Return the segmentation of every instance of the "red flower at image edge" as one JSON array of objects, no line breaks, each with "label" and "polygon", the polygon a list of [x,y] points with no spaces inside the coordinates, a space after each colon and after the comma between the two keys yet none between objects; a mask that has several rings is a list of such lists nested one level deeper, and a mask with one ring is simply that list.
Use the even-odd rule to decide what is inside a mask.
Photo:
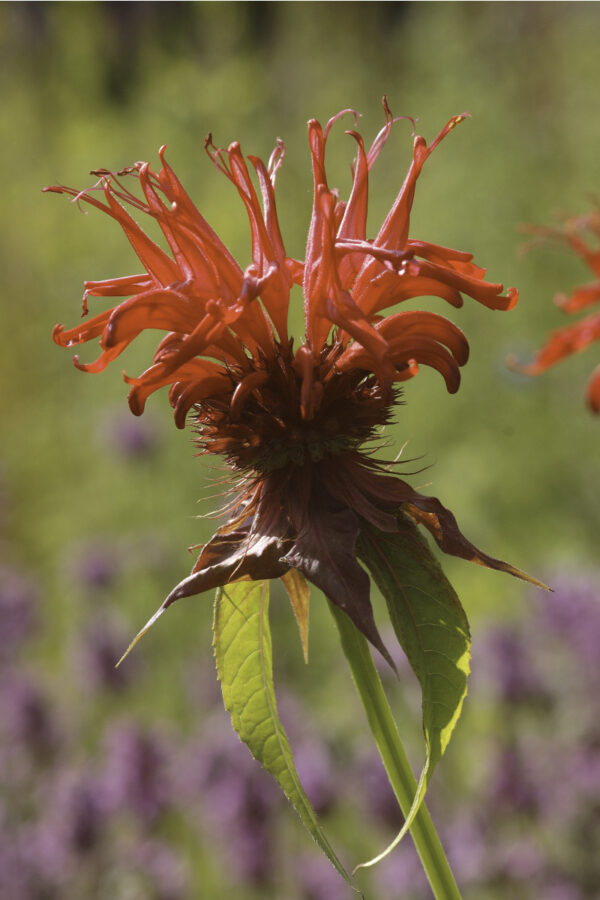
[{"label": "red flower at image edge", "polygon": [[[556,239],[566,242],[578,256],[583,258],[596,277],[595,281],[575,288],[568,296],[562,293],[555,295],[555,302],[565,313],[572,314],[600,303],[600,247],[593,248],[582,236],[587,233],[600,239],[600,209],[596,209],[588,216],[567,220],[561,230],[535,227],[528,229],[544,238]],[[512,366],[524,374],[538,375],[562,360],[585,349],[592,343],[600,339],[600,311],[584,317],[577,323],[559,329],[551,333],[546,343],[539,351],[531,364],[518,366],[511,360]],[[588,407],[596,414],[600,414],[600,364],[594,370],[588,382],[585,396]]]},{"label": "red flower at image edge", "polygon": [[[324,128],[314,119],[307,124],[314,183],[312,213],[304,262],[287,256],[275,209],[275,178],[285,152],[279,140],[267,165],[255,156],[244,157],[237,142],[218,150],[208,137],[205,150],[237,191],[249,217],[253,262],[243,271],[190,199],[160,150],[161,170],[153,173],[148,163],[138,163],[116,175],[101,169],[97,185],[81,192],[61,186],[47,188],[96,207],[118,221],[144,267],[142,274],[85,283],[83,323],[69,330],[56,326],[53,339],[64,348],[98,338],[102,352],[93,364],[74,364],[86,372],[101,372],[145,329],[165,331],[148,370],[130,378],[129,408],[138,416],[151,393],[167,385],[177,427],[183,428],[189,413],[201,452],[221,454],[236,475],[237,483],[227,510],[228,520],[202,549],[192,572],[166,598],[159,613],[174,601],[243,578],[282,578],[291,595],[304,578],[321,589],[389,660],[373,619],[369,577],[356,559],[356,543],[365,522],[386,533],[400,530],[402,513],[428,530],[444,552],[525,578],[519,570],[478,550],[461,533],[454,517],[436,498],[424,496],[396,477],[364,447],[391,418],[399,384],[415,376],[421,364],[438,370],[451,394],[459,388],[461,366],[468,361],[468,344],[462,332],[448,319],[426,311],[404,310],[383,316],[385,309],[419,296],[436,296],[459,308],[465,294],[492,310],[509,310],[516,304],[517,291],[484,281],[485,270],[472,263],[472,255],[409,237],[409,219],[417,180],[429,155],[465,116],[452,117],[431,144],[415,136],[412,163],[398,196],[374,240],[366,234],[369,173],[388,139],[395,121],[384,103],[387,121],[367,151],[358,131],[347,131],[357,147],[350,198],[343,203],[327,181],[324,152],[332,126],[348,109],[331,119]],[[305,337],[296,350],[288,334],[288,314],[292,286],[303,288]],[[165,252],[144,233],[127,209],[145,214],[160,226],[170,252]],[[89,297],[128,297],[114,306],[87,320]],[[131,192],[124,178],[138,182],[140,193]]]}]

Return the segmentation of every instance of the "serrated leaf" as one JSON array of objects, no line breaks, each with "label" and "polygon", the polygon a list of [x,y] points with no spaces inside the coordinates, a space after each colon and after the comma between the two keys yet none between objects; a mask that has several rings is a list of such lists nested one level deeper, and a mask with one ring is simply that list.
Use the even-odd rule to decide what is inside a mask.
[{"label": "serrated leaf", "polygon": [[338,858],[318,823],[314,810],[300,783],[295,767],[288,739],[278,716],[273,681],[271,636],[268,616],[269,594],[269,582],[244,580],[229,585],[217,591],[214,611],[213,640],[218,673],[226,709],[230,712],[234,729],[260,763],[278,782],[312,837],[346,881],[352,885],[351,878]]},{"label": "serrated leaf", "polygon": [[415,799],[401,831],[392,844],[372,862],[378,861],[396,846],[409,828],[422,801],[435,766],[445,751],[460,715],[467,688],[470,653],[470,635],[467,617],[455,592],[416,526],[404,516],[399,516],[399,532],[384,533],[365,523],[357,545],[357,554],[368,568],[386,601],[391,621],[398,639],[421,685],[422,695],[423,729],[426,747],[426,759],[419,779]]}]

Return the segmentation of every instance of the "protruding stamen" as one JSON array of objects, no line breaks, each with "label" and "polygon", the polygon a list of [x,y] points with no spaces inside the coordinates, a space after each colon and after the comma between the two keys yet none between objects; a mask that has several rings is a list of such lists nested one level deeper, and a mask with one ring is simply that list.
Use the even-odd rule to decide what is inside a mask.
[{"label": "protruding stamen", "polygon": [[295,357],[294,366],[302,379],[301,386],[300,406],[302,418],[306,420],[312,419],[314,412],[314,366],[313,355],[310,349],[307,345],[303,345],[298,350]]}]

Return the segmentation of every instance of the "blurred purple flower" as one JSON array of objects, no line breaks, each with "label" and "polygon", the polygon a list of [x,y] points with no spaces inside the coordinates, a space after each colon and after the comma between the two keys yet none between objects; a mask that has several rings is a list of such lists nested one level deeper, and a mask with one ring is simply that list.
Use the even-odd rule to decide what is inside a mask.
[{"label": "blurred purple flower", "polygon": [[109,411],[102,419],[98,433],[98,439],[102,446],[126,459],[136,460],[153,455],[159,447],[159,441],[158,430],[149,417],[139,418],[134,418],[129,413],[125,414],[120,410]]},{"label": "blurred purple flower", "polygon": [[24,865],[31,888],[22,900],[64,900],[72,898],[110,898],[142,897],[154,900],[182,900],[187,895],[181,891],[183,866],[177,866],[176,852],[156,843],[152,854],[135,827],[122,830],[114,817],[103,779],[90,769],[79,769],[66,765],[44,782],[39,816],[19,830],[18,844],[25,848]]},{"label": "blurred purple flower", "polygon": [[277,702],[279,714],[285,727],[292,749],[295,764],[301,783],[318,815],[326,815],[331,809],[338,798],[340,787],[339,773],[341,765],[339,757],[334,760],[335,753],[325,740],[324,735],[314,731],[314,726],[305,708],[298,696],[285,689],[278,691]]},{"label": "blurred purple flower", "polygon": [[405,820],[401,811],[385,770],[380,758],[376,755],[369,753],[358,760],[356,766],[356,773],[351,780],[360,785],[362,793],[362,801],[365,808],[372,817],[392,829],[399,830]]},{"label": "blurred purple flower", "polygon": [[122,575],[133,572],[163,572],[170,563],[170,557],[166,550],[164,536],[156,532],[125,534],[120,539],[98,538],[88,538],[72,543],[65,555],[65,568],[68,579],[91,593],[111,589]]},{"label": "blurred purple flower", "polygon": [[579,666],[589,668],[594,678],[597,672],[598,650],[600,643],[600,581],[574,574],[570,577],[557,579],[554,585],[554,593],[544,597],[544,602],[540,604],[540,622],[544,629],[560,638],[576,655]]},{"label": "blurred purple flower", "polygon": [[0,816],[0,897],[7,900],[53,900],[82,895],[78,890],[73,891],[73,881],[86,865],[96,857],[105,823],[102,792],[91,774],[64,768],[46,771],[43,779],[39,778],[28,785],[25,796],[22,791],[10,817]]},{"label": "blurred purple flower", "polygon": [[0,620],[2,627],[2,639],[0,643],[0,662],[15,659],[23,644],[32,634],[35,628],[35,614],[39,599],[39,590],[37,584],[30,578],[4,565],[0,565]]},{"label": "blurred purple flower", "polygon": [[40,837],[44,836],[49,858],[54,860],[88,855],[96,850],[107,828],[109,809],[103,782],[95,773],[87,769],[75,769],[63,767],[60,771],[46,798],[44,815],[40,821]]},{"label": "blurred purple flower", "polygon": [[121,558],[114,545],[112,546],[107,542],[95,539],[87,539],[78,542],[68,550],[66,565],[69,577],[79,583],[81,587],[93,590],[106,589],[113,586],[121,568]]},{"label": "blurred purple flower", "polygon": [[358,895],[345,884],[331,864],[321,856],[311,855],[301,857],[296,863],[296,878],[301,891],[302,900],[351,900]]},{"label": "blurred purple flower", "polygon": [[156,821],[172,804],[172,780],[167,762],[169,754],[164,739],[156,734],[131,725],[118,724],[112,727],[106,736],[105,769],[103,783],[109,805],[112,810],[130,812],[143,826],[152,826]]},{"label": "blurred purple flower", "polygon": [[15,675],[3,681],[0,687],[0,696],[2,703],[2,719],[8,743],[18,746],[21,750],[25,749],[38,760],[47,761],[55,754],[59,743],[59,733],[54,709],[40,688],[26,676]]},{"label": "blurred purple flower", "polygon": [[206,720],[202,732],[188,742],[178,767],[180,790],[194,805],[199,797],[206,801],[206,812],[217,820],[235,818],[248,804],[252,807],[252,797],[258,796],[264,812],[281,806],[284,802],[279,790],[270,777],[249,754],[227,721],[220,714]]},{"label": "blurred purple flower", "polygon": [[279,789],[270,777],[248,753],[229,726],[223,727],[220,718],[207,725],[205,732],[188,744],[179,764],[179,791],[182,795],[182,801],[195,819],[200,812],[200,821],[227,856],[228,863],[239,879],[261,886],[270,883],[276,864],[276,816],[285,801]]},{"label": "blurred purple flower", "polygon": [[514,891],[516,886],[540,875],[549,865],[541,846],[537,843],[535,834],[529,826],[526,829],[515,829],[513,840],[505,839],[489,847],[490,853],[496,871],[495,878],[500,878],[514,884]]},{"label": "blurred purple flower", "polygon": [[121,691],[129,685],[135,673],[139,658],[130,654],[117,669],[116,665],[130,639],[130,635],[125,627],[115,622],[96,617],[92,622],[88,623],[77,641],[76,662],[84,684],[94,690]]},{"label": "blurred purple flower", "polygon": [[294,746],[293,750],[296,767],[301,783],[315,810],[318,815],[326,815],[335,804],[339,788],[331,752],[323,740],[312,739],[304,741]]},{"label": "blurred purple flower", "polygon": [[135,848],[132,861],[134,865],[144,872],[152,887],[152,900],[186,900],[190,897],[187,870],[181,858],[168,844],[154,840],[146,840]]},{"label": "blurred purple flower", "polygon": [[17,847],[22,848],[23,866],[29,888],[26,898],[33,900],[39,896],[55,899],[64,896],[68,896],[67,886],[75,868],[81,864],[82,860],[79,854],[73,852],[74,848],[70,844],[64,833],[61,820],[54,820],[50,797],[47,810],[36,820],[25,824],[16,835]]},{"label": "blurred purple flower", "polygon": [[512,626],[502,626],[491,629],[482,639],[475,652],[474,675],[481,669],[485,679],[489,681],[495,693],[508,703],[528,703],[545,705],[550,702],[549,692],[535,664],[535,656],[531,642],[523,631]]},{"label": "blurred purple flower", "polygon": [[496,756],[496,761],[490,785],[488,791],[487,802],[497,815],[501,809],[512,814],[524,814],[533,815],[539,811],[541,802],[540,791],[540,786],[536,777],[536,769],[538,762],[535,757],[524,754],[523,749],[519,746],[510,745],[499,749]]},{"label": "blurred purple flower", "polygon": [[482,818],[479,811],[472,809],[469,815],[454,819],[444,830],[443,841],[451,866],[459,884],[466,886],[472,884],[484,884],[490,875],[489,854],[489,830]]},{"label": "blurred purple flower", "polygon": [[431,893],[414,845],[409,841],[403,841],[393,852],[374,869],[374,877],[383,897],[401,898],[408,900],[430,900]]},{"label": "blurred purple flower", "polygon": [[574,883],[565,881],[562,877],[555,875],[546,883],[538,895],[545,900],[585,900],[585,895]]},{"label": "blurred purple flower", "polygon": [[31,874],[31,848],[25,845],[11,829],[0,819],[0,897],[7,898],[11,900],[34,900],[35,896],[34,892],[35,888]]},{"label": "blurred purple flower", "polygon": [[227,849],[231,851],[231,862],[241,882],[248,883],[258,887],[265,887],[272,882],[277,863],[277,855],[274,842],[273,831],[274,822],[250,815],[248,819],[241,822],[230,833],[228,839],[231,843]]},{"label": "blurred purple flower", "polygon": [[594,743],[587,746],[578,746],[570,756],[565,767],[565,789],[570,795],[578,810],[581,811],[591,807],[600,815],[600,746]]}]

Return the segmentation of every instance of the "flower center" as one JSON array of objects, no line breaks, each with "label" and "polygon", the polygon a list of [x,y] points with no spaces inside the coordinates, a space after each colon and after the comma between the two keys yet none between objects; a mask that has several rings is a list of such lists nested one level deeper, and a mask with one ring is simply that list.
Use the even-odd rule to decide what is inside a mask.
[{"label": "flower center", "polygon": [[220,453],[235,470],[251,470],[265,474],[288,465],[301,466],[321,461],[326,457],[356,450],[391,419],[390,397],[385,399],[375,377],[371,373],[356,371],[341,373],[335,370],[336,349],[328,346],[311,372],[311,386],[315,400],[309,419],[302,405],[303,383],[306,377],[306,367],[300,372],[290,347],[280,347],[274,359],[248,359],[248,370],[230,369],[231,391],[196,406],[196,427],[201,453]]}]

